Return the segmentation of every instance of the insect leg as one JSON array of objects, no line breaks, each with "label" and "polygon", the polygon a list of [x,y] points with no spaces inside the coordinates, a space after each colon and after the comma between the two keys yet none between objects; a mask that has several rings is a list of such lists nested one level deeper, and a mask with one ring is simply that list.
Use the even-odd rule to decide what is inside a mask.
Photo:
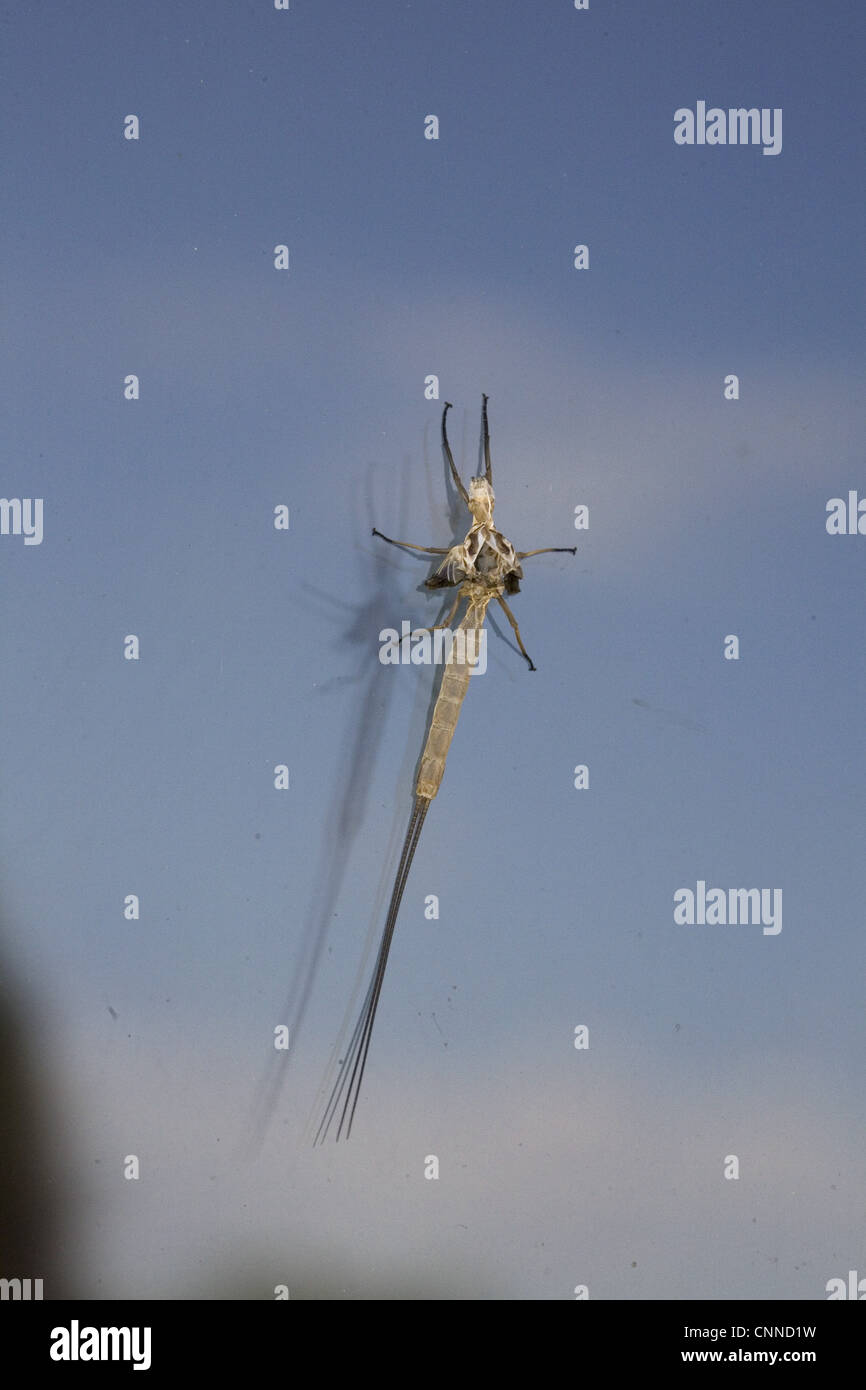
[{"label": "insect leg", "polygon": [[506,602],[499,594],[497,596],[498,601],[505,613],[511,626],[514,631],[520,650],[527,662],[531,671],[535,671],[536,669],[523,644],[518,624]]},{"label": "insect leg", "polygon": [[423,546],[413,544],[392,539],[386,536],[376,528],[372,528],[372,534],[379,537],[389,543],[395,545],[420,551],[431,554],[444,555],[448,553],[448,549]]},{"label": "insect leg", "polygon": [[463,597],[462,593],[458,593],[454,603],[449,613],[441,623],[426,627],[413,629],[410,633],[401,636],[400,641],[402,644],[403,636],[413,637],[416,632],[432,632],[439,629],[449,628],[456,612]]},{"label": "insect leg", "polygon": [[482,415],[486,480],[492,487],[492,468],[490,452],[490,442],[487,411],[488,395],[482,394]]},{"label": "insect leg", "polygon": [[525,552],[517,552],[517,558],[522,559],[542,553],[567,553],[576,554],[577,547],[551,547]]},{"label": "insect leg", "polygon": [[450,402],[445,402],[443,411],[441,432],[443,446],[451,471],[454,482],[464,502],[468,505],[468,494],[457,472],[452,453],[447,437],[446,422],[447,409],[452,408]]}]

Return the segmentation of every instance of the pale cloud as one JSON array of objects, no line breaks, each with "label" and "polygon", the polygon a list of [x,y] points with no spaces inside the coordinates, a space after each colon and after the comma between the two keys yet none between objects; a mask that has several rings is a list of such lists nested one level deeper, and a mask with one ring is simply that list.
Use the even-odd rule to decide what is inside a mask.
[{"label": "pale cloud", "polygon": [[[621,1060],[580,1058],[551,1077],[536,1057],[462,1076],[456,1088],[427,1074],[410,1087],[375,1074],[351,1141],[316,1149],[299,1142],[291,1087],[260,1157],[251,1162],[237,1153],[244,1123],[237,1110],[249,1082],[226,1060],[216,1070],[193,1053],[174,1059],[172,1077],[140,1075],[134,1100],[120,1072],[102,1071],[99,1108],[79,1078],[76,1086],[89,1147],[115,1155],[134,1150],[142,1157],[142,1180],[132,1185],[98,1170],[87,1184],[89,1247],[84,1279],[123,1299],[161,1292],[194,1297],[239,1280],[248,1296],[269,1297],[272,1280],[289,1282],[296,1296],[382,1296],[545,1299],[570,1298],[575,1284],[588,1283],[593,1298],[822,1298],[825,1282],[858,1258],[846,1220],[866,1176],[866,1165],[841,1108],[825,1100],[820,1070],[801,1060],[771,1059],[772,1087],[750,1084],[745,1068],[702,1076],[690,1059],[641,1082]],[[724,1179],[723,1160],[732,1153],[740,1159],[739,1181]],[[423,1178],[424,1159],[434,1153],[441,1163],[438,1181]]]}]

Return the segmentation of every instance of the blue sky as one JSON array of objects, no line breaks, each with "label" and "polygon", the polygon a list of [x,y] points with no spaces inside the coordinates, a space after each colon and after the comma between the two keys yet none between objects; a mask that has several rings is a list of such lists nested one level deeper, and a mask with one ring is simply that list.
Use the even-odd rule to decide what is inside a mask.
[{"label": "blue sky", "polygon": [[[70,1201],[69,1285],[90,1295],[206,1297],[216,1286],[352,1297],[433,1287],[480,1299],[627,1298],[823,1298],[826,1280],[862,1265],[863,536],[827,536],[826,501],[866,487],[862,459],[863,187],[858,111],[864,12],[852,3],[522,4],[299,4],[282,14],[261,3],[16,8],[5,20],[5,497],[44,498],[43,544],[2,535],[4,944],[52,1095]],[[437,620],[425,561],[376,542],[371,526],[420,544],[450,545],[468,524],[449,504],[437,431],[443,398],[462,476],[476,471],[481,391],[489,393],[498,525],[519,549],[578,543],[578,555],[531,559],[513,608],[539,672],[531,676],[495,618],[485,675],[474,680],[404,899],[352,1143],[311,1152],[301,1136],[368,945],[379,938],[436,673],[378,663],[380,629]],[[674,111],[697,103],[783,109],[783,151],[674,144]],[[673,893],[696,884],[783,889],[784,929],[675,925]],[[294,1027],[291,1063],[258,1157],[241,1153],[277,1021]],[[142,1159],[137,1184],[120,1176],[127,1153]],[[140,894],[140,921],[123,920],[125,894]],[[274,791],[273,766],[286,763],[291,789]],[[140,400],[123,400],[126,374],[140,376]],[[122,659],[128,633],[140,637],[140,661]],[[739,375],[740,400],[722,398],[726,374]],[[277,504],[291,508],[288,532],[272,529]],[[573,269],[574,245],[589,245],[589,270]],[[440,1180],[423,1179],[425,1155],[440,1157]],[[590,789],[573,790],[575,765],[590,767]],[[122,138],[127,114],[140,117],[140,140]],[[571,1045],[578,1023],[591,1030],[587,1052]],[[589,506],[589,530],[574,532],[577,505]]]}]

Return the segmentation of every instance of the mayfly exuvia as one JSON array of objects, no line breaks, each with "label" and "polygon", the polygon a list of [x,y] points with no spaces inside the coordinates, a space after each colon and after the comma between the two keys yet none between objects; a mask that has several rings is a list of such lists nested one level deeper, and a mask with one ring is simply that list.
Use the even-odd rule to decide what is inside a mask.
[{"label": "mayfly exuvia", "polygon": [[451,404],[446,401],[442,415],[442,444],[454,483],[473,519],[464,541],[446,549],[392,540],[374,528],[372,533],[388,543],[444,558],[425,583],[427,588],[458,587],[457,598],[443,622],[421,631],[448,629],[463,601],[467,606],[445,666],[418,772],[413,807],[400,858],[377,958],[369,987],[314,1141],[323,1141],[339,1111],[335,1138],[350,1134],[362,1082],[381,989],[399,909],[426,814],[440,787],[448,751],[472,672],[473,655],[477,658],[488,605],[495,599],[502,608],[514,632],[520,651],[532,672],[536,669],[525,649],[517,623],[503,595],[518,593],[522,570],[519,562],[533,555],[558,551],[576,552],[576,547],[551,547],[519,553],[493,524],[494,499],[486,394],[482,398],[482,422],[485,475],[471,478],[468,493],[458,474],[447,436],[446,417]]}]

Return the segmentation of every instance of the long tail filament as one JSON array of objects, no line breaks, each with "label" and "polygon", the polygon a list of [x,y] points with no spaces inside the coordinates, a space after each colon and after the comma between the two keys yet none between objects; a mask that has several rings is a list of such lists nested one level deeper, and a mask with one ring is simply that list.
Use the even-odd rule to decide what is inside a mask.
[{"label": "long tail filament", "polygon": [[339,1072],[313,1143],[324,1142],[336,1113],[340,1113],[335,1139],[339,1141],[345,1126],[345,1137],[349,1137],[362,1082],[378,1003],[400,905],[423,824],[431,798],[416,796],[401,854],[374,972],[345,1056],[340,1063]]}]

